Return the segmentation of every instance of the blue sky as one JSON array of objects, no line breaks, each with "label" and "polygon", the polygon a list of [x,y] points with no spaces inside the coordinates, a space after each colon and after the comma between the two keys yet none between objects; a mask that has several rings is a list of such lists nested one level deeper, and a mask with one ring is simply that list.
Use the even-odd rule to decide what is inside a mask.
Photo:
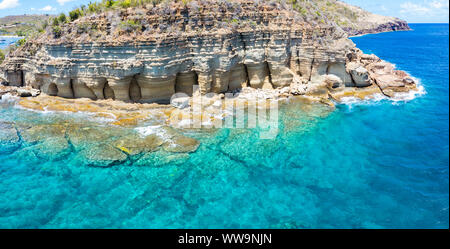
[{"label": "blue sky", "polygon": [[[345,2],[359,6],[367,10],[378,14],[398,17],[412,23],[444,22],[448,24],[449,14],[449,0],[344,0]],[[26,14],[43,14],[41,13],[55,14],[68,11],[83,4],[87,4],[89,0],[10,0],[0,0],[0,17],[9,15]]]}]

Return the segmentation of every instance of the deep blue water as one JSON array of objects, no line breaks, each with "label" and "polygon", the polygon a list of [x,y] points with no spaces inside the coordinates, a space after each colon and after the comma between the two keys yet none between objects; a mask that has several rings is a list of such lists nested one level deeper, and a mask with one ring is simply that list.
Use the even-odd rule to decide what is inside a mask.
[{"label": "deep blue water", "polygon": [[[75,152],[56,160],[42,160],[23,146],[14,152],[0,151],[0,228],[449,228],[449,130],[448,25],[412,24],[413,31],[369,35],[352,39],[365,53],[375,53],[381,58],[396,64],[398,68],[407,71],[420,80],[427,93],[409,102],[392,102],[387,100],[371,103],[340,105],[333,113],[321,106],[304,106],[295,104],[281,109],[280,132],[276,140],[260,140],[257,130],[222,129],[213,134],[190,133],[202,142],[199,150],[183,160],[169,161],[160,158],[140,165],[130,162],[109,168],[94,168],[86,166],[78,159]],[[26,119],[47,120],[48,116],[10,108],[0,109],[0,120]]]},{"label": "deep blue water", "polygon": [[6,49],[8,46],[13,44],[18,41],[18,40],[22,38],[20,37],[3,36],[0,36],[0,49]]}]

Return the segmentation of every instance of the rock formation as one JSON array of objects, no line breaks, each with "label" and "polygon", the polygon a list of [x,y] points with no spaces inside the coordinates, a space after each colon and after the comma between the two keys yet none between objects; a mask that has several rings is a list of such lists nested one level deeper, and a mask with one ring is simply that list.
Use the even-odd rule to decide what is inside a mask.
[{"label": "rock formation", "polygon": [[410,28],[406,21],[393,17],[383,16],[366,11],[358,7],[347,4],[341,1],[331,0],[320,0],[316,1],[311,1],[318,5],[316,8],[325,10],[325,15],[329,18],[334,19],[337,25],[338,25],[351,36],[385,32],[410,30]]},{"label": "rock formation", "polygon": [[287,93],[298,95],[320,95],[323,99],[339,92],[362,88],[377,89],[391,98],[397,92],[408,91],[415,88],[415,83],[406,73],[394,70],[393,66],[372,55],[366,55],[357,49],[346,33],[335,23],[319,15],[302,14],[289,5],[273,1],[227,0],[221,1],[198,1],[192,1],[186,4],[179,2],[165,2],[155,6],[151,5],[134,8],[109,10],[88,15],[63,25],[56,31],[49,27],[45,33],[30,41],[10,55],[1,66],[4,80],[11,86],[31,87],[49,95],[67,98],[113,99],[128,102],[150,103],[155,102],[168,102],[174,93],[181,92],[192,95],[192,87],[197,86],[201,94],[231,92],[247,87],[267,90],[288,88]]}]

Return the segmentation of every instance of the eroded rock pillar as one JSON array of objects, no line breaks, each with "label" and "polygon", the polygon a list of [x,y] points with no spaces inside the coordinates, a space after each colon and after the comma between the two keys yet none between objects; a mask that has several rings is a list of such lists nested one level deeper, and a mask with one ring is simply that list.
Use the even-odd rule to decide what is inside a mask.
[{"label": "eroded rock pillar", "polygon": [[78,80],[84,83],[95,95],[97,99],[104,99],[104,89],[106,81],[106,78],[98,77],[94,77],[92,78],[79,78]]},{"label": "eroded rock pillar", "polygon": [[70,78],[54,78],[54,83],[56,84],[58,91],[57,95],[60,97],[68,98],[72,98],[74,97],[72,87],[72,82]]},{"label": "eroded rock pillar", "polygon": [[184,93],[190,96],[192,96],[193,92],[193,85],[197,84],[197,76],[195,72],[188,72],[186,73],[181,73],[177,74],[175,91],[178,93]]},{"label": "eroded rock pillar", "polygon": [[214,73],[214,77],[211,89],[212,92],[217,93],[223,93],[227,91],[228,89],[230,78],[230,72],[223,72],[217,71]]},{"label": "eroded rock pillar", "polygon": [[269,72],[268,68],[267,63],[263,63],[259,64],[252,64],[246,65],[248,73],[249,81],[250,86],[253,88],[267,88],[271,87],[270,79],[269,76]]},{"label": "eroded rock pillar", "polygon": [[304,79],[309,80],[311,76],[312,62],[314,61],[311,59],[300,59],[299,62],[299,66],[298,70],[301,75]]},{"label": "eroded rock pillar", "polygon": [[357,87],[366,87],[372,85],[372,83],[369,76],[369,73],[361,64],[353,62],[349,62],[346,67],[348,72],[350,72],[353,82],[356,86]]},{"label": "eroded rock pillar", "polygon": [[203,73],[203,72],[198,74],[198,79],[199,89],[201,94],[205,94],[211,92],[211,87],[213,79],[212,74],[208,73]]},{"label": "eroded rock pillar", "polygon": [[271,81],[274,86],[277,87],[281,87],[288,86],[292,83],[293,79],[293,75],[291,71],[285,65],[277,63],[269,63],[269,68],[271,77]]},{"label": "eroded rock pillar", "polygon": [[349,73],[347,72],[346,67],[344,62],[337,62],[335,63],[331,63],[328,67],[327,73],[330,74],[332,74],[338,76],[342,80],[346,87],[351,87],[355,86]]},{"label": "eroded rock pillar", "polygon": [[129,93],[130,85],[132,78],[133,77],[125,77],[123,78],[108,78],[108,82],[109,86],[114,92],[115,100],[128,101],[130,101],[130,97]]},{"label": "eroded rock pillar", "polygon": [[89,98],[94,100],[97,99],[96,94],[88,87],[87,87],[85,79],[81,78],[77,78],[72,80],[72,84],[74,96],[76,98]]},{"label": "eroded rock pillar", "polygon": [[247,73],[244,65],[242,64],[238,64],[232,68],[230,73],[229,90],[234,91],[232,90],[240,89],[247,86],[248,82],[247,77]]},{"label": "eroded rock pillar", "polygon": [[172,76],[164,78],[155,78],[143,75],[139,75],[136,77],[138,85],[141,89],[141,101],[146,102],[165,102],[170,101],[170,99],[175,92],[175,85],[176,77]]},{"label": "eroded rock pillar", "polygon": [[23,72],[20,70],[16,71],[12,71],[8,70],[6,72],[7,83],[8,82],[10,86],[19,86],[19,87],[23,85]]}]

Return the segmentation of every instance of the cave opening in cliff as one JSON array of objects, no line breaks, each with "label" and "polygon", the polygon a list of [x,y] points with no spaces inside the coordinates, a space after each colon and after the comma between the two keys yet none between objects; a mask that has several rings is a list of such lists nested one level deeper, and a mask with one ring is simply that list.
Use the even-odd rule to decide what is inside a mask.
[{"label": "cave opening in cliff", "polygon": [[103,90],[103,95],[105,99],[115,99],[115,95],[113,89],[110,87],[108,82],[106,82]]},{"label": "cave opening in cliff", "polygon": [[57,96],[58,92],[58,91],[57,87],[55,83],[50,83],[48,87],[48,95],[53,96]]}]

